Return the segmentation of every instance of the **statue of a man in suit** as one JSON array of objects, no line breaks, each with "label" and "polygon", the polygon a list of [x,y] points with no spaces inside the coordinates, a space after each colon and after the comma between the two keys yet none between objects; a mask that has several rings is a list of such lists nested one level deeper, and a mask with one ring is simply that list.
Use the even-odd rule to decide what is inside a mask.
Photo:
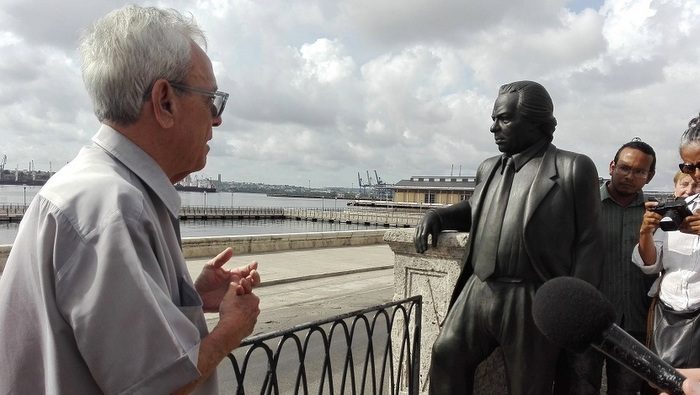
[{"label": "statue of a man in suit", "polygon": [[559,349],[548,342],[535,326],[531,313],[532,301],[536,291],[543,282],[558,276],[576,276],[598,286],[599,271],[600,200],[598,194],[598,175],[594,164],[588,156],[558,149],[551,143],[556,125],[551,98],[543,86],[533,81],[520,81],[501,86],[493,110],[491,132],[502,155],[485,159],[478,168],[476,189],[470,200],[429,211],[416,228],[415,243],[418,253],[427,250],[430,235],[434,246],[441,230],[470,231],[462,269],[450,301],[449,310],[433,349],[430,374],[430,394],[472,394],[475,368],[498,346],[502,346],[510,394],[549,394],[552,390]]}]

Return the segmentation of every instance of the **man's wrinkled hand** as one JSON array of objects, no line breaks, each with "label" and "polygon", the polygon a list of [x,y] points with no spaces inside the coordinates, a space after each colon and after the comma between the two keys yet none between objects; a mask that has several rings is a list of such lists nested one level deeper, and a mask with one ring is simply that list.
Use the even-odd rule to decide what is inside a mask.
[{"label": "man's wrinkled hand", "polygon": [[230,260],[233,254],[233,250],[229,247],[215,257],[206,264],[195,282],[195,287],[203,302],[203,307],[205,312],[214,312],[219,310],[219,306],[228,290],[230,283],[234,283],[239,286],[243,293],[250,293],[254,287],[260,284],[260,276],[257,270],[257,262],[252,263],[232,270],[224,269],[223,265]]}]

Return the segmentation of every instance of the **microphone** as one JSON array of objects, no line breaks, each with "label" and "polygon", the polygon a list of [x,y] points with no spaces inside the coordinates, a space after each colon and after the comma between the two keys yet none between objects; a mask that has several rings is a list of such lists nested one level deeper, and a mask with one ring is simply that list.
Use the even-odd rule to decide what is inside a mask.
[{"label": "microphone", "polygon": [[533,317],[535,323],[545,337],[558,346],[577,352],[583,352],[589,345],[618,362],[657,388],[673,395],[683,395],[682,385],[685,377],[614,323],[616,314],[613,305],[592,285],[582,280],[571,277],[558,277],[544,283],[538,290],[533,301]]}]

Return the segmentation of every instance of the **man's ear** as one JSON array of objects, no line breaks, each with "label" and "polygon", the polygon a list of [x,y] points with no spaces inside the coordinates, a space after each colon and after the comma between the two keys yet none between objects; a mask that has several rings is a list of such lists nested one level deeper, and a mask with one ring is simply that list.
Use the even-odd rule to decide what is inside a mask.
[{"label": "man's ear", "polygon": [[649,171],[647,177],[646,184],[648,184],[653,178],[655,174],[655,171]]},{"label": "man's ear", "polygon": [[153,85],[151,92],[151,104],[155,120],[164,128],[171,128],[174,124],[174,115],[176,108],[175,92],[173,87],[164,79],[158,79]]},{"label": "man's ear", "polygon": [[615,165],[614,160],[610,162],[609,167],[609,174],[611,177],[614,170],[614,167]]}]

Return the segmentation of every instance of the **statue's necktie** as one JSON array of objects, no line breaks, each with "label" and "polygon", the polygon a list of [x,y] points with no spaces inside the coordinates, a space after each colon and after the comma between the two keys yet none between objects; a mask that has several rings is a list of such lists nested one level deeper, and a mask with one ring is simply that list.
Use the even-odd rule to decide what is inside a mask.
[{"label": "statue's necktie", "polygon": [[505,164],[502,168],[502,174],[497,185],[489,186],[495,188],[489,207],[487,217],[481,217],[481,222],[478,227],[474,246],[477,253],[472,259],[474,266],[474,273],[483,281],[493,274],[496,267],[500,235],[515,170],[514,162],[511,156],[504,157]]}]

